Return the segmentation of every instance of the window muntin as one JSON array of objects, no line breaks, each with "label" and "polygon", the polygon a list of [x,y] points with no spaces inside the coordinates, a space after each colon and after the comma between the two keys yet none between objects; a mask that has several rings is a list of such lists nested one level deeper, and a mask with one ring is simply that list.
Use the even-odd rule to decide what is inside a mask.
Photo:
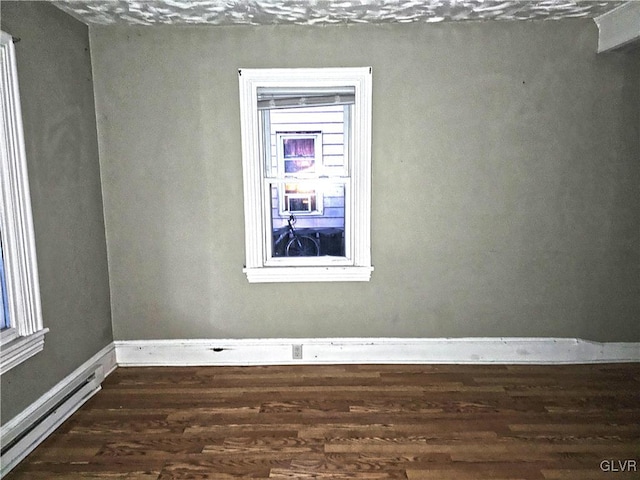
[{"label": "window muntin", "polygon": [[[370,258],[370,182],[371,70],[367,68],[337,68],[333,69],[243,69],[239,70],[243,151],[243,172],[245,201],[246,263],[244,270],[250,282],[295,281],[367,281],[373,269]],[[290,244],[293,237],[303,237],[296,249]],[[301,242],[310,248],[301,248]]]}]

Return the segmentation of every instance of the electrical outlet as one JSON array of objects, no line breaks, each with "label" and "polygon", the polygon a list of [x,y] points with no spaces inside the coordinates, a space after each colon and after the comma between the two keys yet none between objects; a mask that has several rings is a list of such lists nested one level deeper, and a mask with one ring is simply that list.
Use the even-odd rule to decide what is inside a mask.
[{"label": "electrical outlet", "polygon": [[302,351],[303,345],[301,344],[295,344],[293,345],[292,346],[292,353],[293,359],[302,359],[303,355]]}]

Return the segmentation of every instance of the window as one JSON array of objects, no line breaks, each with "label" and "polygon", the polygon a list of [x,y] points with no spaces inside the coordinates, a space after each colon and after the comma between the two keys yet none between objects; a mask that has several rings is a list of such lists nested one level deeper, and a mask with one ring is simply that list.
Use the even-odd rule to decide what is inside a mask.
[{"label": "window", "polygon": [[[275,132],[278,155],[277,169],[275,173],[277,177],[304,178],[316,178],[320,175],[323,160],[322,149],[322,132],[306,132],[284,133],[276,131],[279,125],[283,128],[290,128],[286,124],[278,123],[277,119],[291,111],[295,117],[302,113],[312,117],[316,114],[313,109],[288,109],[279,111],[270,109],[263,112],[263,116],[269,116],[269,121],[264,124],[270,125],[272,130],[264,133],[270,137]],[[280,207],[279,212],[281,217],[293,214],[300,215],[322,215],[324,204],[320,191],[313,186],[305,186],[295,183],[284,183],[284,189],[280,188],[277,194],[276,202]],[[296,121],[302,121],[299,117]]]},{"label": "window", "polygon": [[372,270],[370,249],[371,159],[371,99],[372,91],[371,68],[281,69],[239,69],[244,193],[246,263],[244,271],[249,282],[359,281],[369,281]]},{"label": "window", "polygon": [[24,146],[14,46],[12,36],[0,31],[0,105],[1,109],[0,140],[0,233],[1,257],[0,268],[2,292],[2,322],[0,332],[0,373],[5,372],[42,350],[44,346],[44,336],[48,330],[43,328],[30,199],[26,160]]}]

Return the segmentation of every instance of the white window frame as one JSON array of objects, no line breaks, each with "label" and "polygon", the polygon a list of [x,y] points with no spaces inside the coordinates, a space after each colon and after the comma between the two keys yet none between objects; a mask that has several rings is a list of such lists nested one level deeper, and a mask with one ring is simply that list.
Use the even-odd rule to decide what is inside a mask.
[{"label": "white window frame", "polygon": [[[245,227],[246,262],[244,270],[250,283],[287,282],[369,281],[372,273],[370,240],[371,234],[371,123],[372,101],[372,73],[370,67],[343,68],[257,69],[239,69],[239,75]],[[355,99],[352,116],[351,152],[348,177],[345,184],[346,191],[345,206],[345,229],[349,231],[345,257],[322,257],[274,258],[269,256],[271,239],[270,206],[271,193],[265,186],[264,149],[257,101],[259,87],[305,88],[310,87],[355,87]]]},{"label": "white window frame", "polygon": [[43,326],[35,244],[26,158],[24,143],[15,51],[11,35],[0,31],[0,106],[1,110],[0,139],[0,229],[2,237],[10,321],[11,326],[0,332],[0,373],[1,375],[44,349],[44,337],[48,330]]}]

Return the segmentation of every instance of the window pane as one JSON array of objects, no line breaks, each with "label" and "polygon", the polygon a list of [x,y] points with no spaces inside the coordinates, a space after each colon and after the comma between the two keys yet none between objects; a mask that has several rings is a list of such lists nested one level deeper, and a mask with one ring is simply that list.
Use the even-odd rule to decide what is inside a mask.
[{"label": "window pane", "polygon": [[281,183],[270,183],[271,196],[272,257],[284,257],[345,256],[345,184],[336,182],[320,182],[307,181],[303,182]]},{"label": "window pane", "polygon": [[314,174],[316,166],[315,161],[316,154],[315,141],[314,137],[296,137],[283,138],[282,142],[284,166],[284,174]]},{"label": "window pane", "polygon": [[9,328],[11,325],[9,314],[8,305],[8,299],[6,283],[6,279],[4,265],[4,256],[2,248],[2,243],[0,240],[0,329]]},{"label": "window pane", "polygon": [[346,176],[348,171],[350,118],[352,109],[349,105],[332,105],[315,107],[278,109],[265,109],[260,111],[261,132],[265,174],[267,178],[281,178],[285,176]]}]

